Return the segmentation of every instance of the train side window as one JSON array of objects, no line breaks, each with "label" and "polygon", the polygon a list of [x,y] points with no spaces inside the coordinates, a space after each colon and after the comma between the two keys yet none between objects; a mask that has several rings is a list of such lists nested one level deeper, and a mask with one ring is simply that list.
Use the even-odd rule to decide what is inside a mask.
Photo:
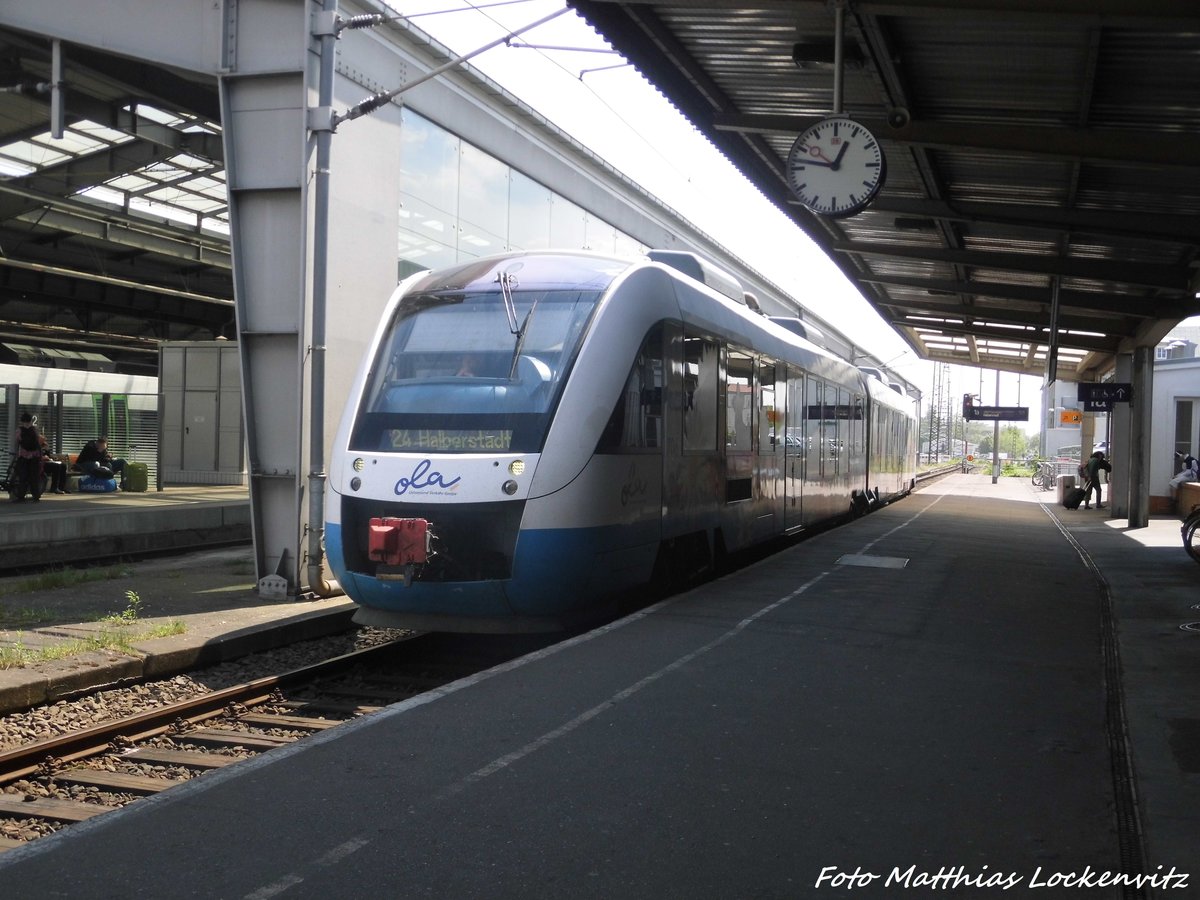
[{"label": "train side window", "polygon": [[777,434],[776,426],[782,422],[782,417],[778,415],[776,407],[776,367],[774,363],[763,361],[759,367],[758,380],[759,402],[758,406],[760,417],[758,432],[758,452],[768,454],[774,452],[776,441],[782,446],[783,434]]},{"label": "train side window", "polygon": [[643,342],[597,447],[597,452],[608,453],[634,449],[654,449],[662,446],[663,399],[664,387],[663,328],[659,325],[654,327]]},{"label": "train side window", "polygon": [[748,353],[730,348],[726,353],[725,391],[725,426],[726,442],[725,499],[727,503],[750,499],[753,494],[753,461],[751,455],[755,449],[757,425],[754,406],[754,394],[755,358]]},{"label": "train side window", "polygon": [[684,343],[683,394],[683,448],[685,452],[715,451],[717,447],[717,433],[718,369],[719,355],[717,343],[711,339],[685,335]]},{"label": "train side window", "polygon": [[753,451],[753,380],[754,362],[753,358],[741,352],[731,350],[728,354],[726,386],[726,444],[729,451],[743,453]]}]

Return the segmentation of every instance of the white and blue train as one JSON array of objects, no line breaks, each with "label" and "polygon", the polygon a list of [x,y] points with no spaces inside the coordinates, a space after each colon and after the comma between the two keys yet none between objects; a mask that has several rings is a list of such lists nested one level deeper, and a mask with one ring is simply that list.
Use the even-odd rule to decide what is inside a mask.
[{"label": "white and blue train", "polygon": [[492,257],[410,277],[394,293],[354,387],[330,457],[325,509],[327,559],[344,591],[360,605],[359,623],[444,631],[512,631],[561,629],[638,585],[679,581],[717,568],[726,554],[862,512],[913,488],[917,432],[916,402],[748,307],[737,281],[691,254],[655,252],[637,261],[573,252],[530,252]]}]

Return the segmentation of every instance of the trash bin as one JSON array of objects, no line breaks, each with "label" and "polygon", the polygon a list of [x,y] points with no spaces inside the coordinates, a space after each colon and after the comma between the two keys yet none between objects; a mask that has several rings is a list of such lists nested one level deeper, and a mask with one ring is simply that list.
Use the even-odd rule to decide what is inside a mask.
[{"label": "trash bin", "polygon": [[1058,504],[1062,505],[1066,498],[1066,492],[1076,487],[1076,476],[1071,474],[1063,474],[1056,477],[1056,495]]}]

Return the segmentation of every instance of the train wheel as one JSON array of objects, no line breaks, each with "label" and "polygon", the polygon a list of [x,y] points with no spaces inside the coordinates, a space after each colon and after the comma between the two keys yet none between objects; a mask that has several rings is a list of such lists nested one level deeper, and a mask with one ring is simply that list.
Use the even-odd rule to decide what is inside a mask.
[{"label": "train wheel", "polygon": [[712,563],[711,568],[714,575],[719,577],[729,573],[732,569],[728,552],[726,548],[722,533],[718,530],[714,534],[712,542]]},{"label": "train wheel", "polygon": [[703,531],[660,542],[652,578],[653,587],[657,591],[668,592],[696,581],[711,573],[714,568],[713,554],[707,537]]}]

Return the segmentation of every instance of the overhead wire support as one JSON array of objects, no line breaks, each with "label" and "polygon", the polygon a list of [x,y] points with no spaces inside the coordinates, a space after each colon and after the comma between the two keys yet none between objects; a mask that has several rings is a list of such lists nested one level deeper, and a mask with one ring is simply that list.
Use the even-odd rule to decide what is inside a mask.
[{"label": "overhead wire support", "polygon": [[608,66],[588,68],[580,70],[578,74],[578,80],[583,81],[585,75],[629,67],[632,63],[626,62],[621,63]]},{"label": "overhead wire support", "polygon": [[352,30],[373,27],[382,24],[387,18],[381,14],[363,14],[354,16],[347,19],[338,17],[336,25],[336,32],[339,33],[343,30]]},{"label": "overhead wire support", "polygon": [[470,52],[459,56],[396,89],[375,94],[365,99],[349,109],[343,114],[332,116],[331,128],[335,129],[341,122],[356,119],[374,111],[401,94],[454,68],[478,55],[499,45],[508,43],[517,36],[550,21],[567,12],[568,8],[564,7],[554,12],[488,43]]}]

